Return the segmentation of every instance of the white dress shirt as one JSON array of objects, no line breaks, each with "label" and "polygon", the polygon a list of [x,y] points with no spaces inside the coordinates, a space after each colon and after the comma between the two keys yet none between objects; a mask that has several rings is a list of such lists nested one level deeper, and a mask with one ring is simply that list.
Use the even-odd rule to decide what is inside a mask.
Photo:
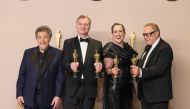
[{"label": "white dress shirt", "polygon": [[[150,55],[159,42],[160,40],[160,36],[152,46],[147,55],[142,68],[145,68],[147,61]],[[139,77],[142,77],[142,70],[140,68],[140,72]]]},{"label": "white dress shirt", "polygon": [[145,68],[147,61],[151,53],[154,49],[160,40],[160,36],[152,46],[147,55],[143,65],[143,68]]},{"label": "white dress shirt", "polygon": [[[82,37],[78,36],[78,39],[80,43],[80,46],[82,54],[83,64],[84,64],[87,50],[88,44],[87,42],[80,42],[80,38]],[[81,76],[81,79],[84,79],[83,73]],[[85,39],[90,37],[88,36],[86,37],[85,38]]]}]

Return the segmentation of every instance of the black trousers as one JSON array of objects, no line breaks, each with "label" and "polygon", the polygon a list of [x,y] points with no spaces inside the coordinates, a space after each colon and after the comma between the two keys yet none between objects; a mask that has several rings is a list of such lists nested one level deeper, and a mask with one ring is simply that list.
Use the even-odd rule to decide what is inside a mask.
[{"label": "black trousers", "polygon": [[71,96],[66,96],[64,97],[63,106],[64,109],[93,109],[95,102],[95,98],[88,98],[85,93],[85,87],[84,82],[82,79],[81,82],[79,89],[78,89],[76,94],[74,95],[76,96],[70,97]]},{"label": "black trousers", "polygon": [[149,103],[142,101],[141,100],[142,109],[168,109],[168,101],[161,102],[153,103]]}]

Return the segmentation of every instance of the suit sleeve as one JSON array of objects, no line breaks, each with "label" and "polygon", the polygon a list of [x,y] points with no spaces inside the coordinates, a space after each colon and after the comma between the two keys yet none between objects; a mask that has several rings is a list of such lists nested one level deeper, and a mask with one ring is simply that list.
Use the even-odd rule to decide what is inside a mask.
[{"label": "suit sleeve", "polygon": [[156,57],[153,58],[157,60],[153,63],[149,63],[152,65],[146,67],[142,69],[142,78],[151,78],[155,77],[160,76],[167,72],[167,70],[171,69],[171,66],[173,58],[173,53],[172,48],[168,45],[165,46],[161,48],[160,49]]},{"label": "suit sleeve", "polygon": [[60,51],[59,56],[58,62],[59,60],[58,65],[59,63],[58,68],[58,69],[56,81],[56,89],[55,96],[62,97],[63,88],[63,84],[64,80],[63,82],[64,78],[64,71],[63,62],[61,61],[63,61],[62,57],[62,53]]},{"label": "suit sleeve", "polygon": [[19,71],[19,73],[16,86],[16,98],[19,96],[23,96],[23,91],[25,79],[26,67],[26,50],[25,50],[22,60]]},{"label": "suit sleeve", "polygon": [[72,53],[69,52],[72,51],[68,49],[72,47],[69,47],[69,45],[71,45],[69,40],[65,40],[64,42],[63,51],[63,63],[64,69],[70,72],[72,72],[70,65],[72,59],[71,58]]}]

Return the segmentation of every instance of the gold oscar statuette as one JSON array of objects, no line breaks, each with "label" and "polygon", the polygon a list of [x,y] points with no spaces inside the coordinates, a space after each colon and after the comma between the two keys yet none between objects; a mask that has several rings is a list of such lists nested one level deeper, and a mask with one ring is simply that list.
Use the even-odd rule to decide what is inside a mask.
[{"label": "gold oscar statuette", "polygon": [[132,48],[134,48],[134,44],[136,37],[135,33],[132,31],[129,36],[130,44]]},{"label": "gold oscar statuette", "polygon": [[[137,84],[138,84],[137,81],[137,77],[134,75],[132,75],[132,81],[131,82],[133,83],[134,89],[132,96],[132,108],[135,109],[139,109],[140,107],[139,103],[140,105],[140,103],[138,99],[137,94],[138,93],[137,90],[138,92],[137,87],[138,87]],[[133,49],[134,49],[135,37],[136,39],[135,33],[133,32],[131,32],[129,36],[131,37],[129,37],[130,39],[130,44]],[[132,56],[131,61],[132,65],[137,65],[137,59],[136,54],[133,54],[133,58]]]},{"label": "gold oscar statuette", "polygon": [[17,109],[25,109],[22,107],[18,105],[20,104],[17,104]]},{"label": "gold oscar statuette", "polygon": [[131,60],[132,64],[132,65],[136,65],[137,63],[137,59],[135,55],[133,53],[133,56]]},{"label": "gold oscar statuette", "polygon": [[62,34],[61,34],[60,30],[58,30],[55,36],[56,38],[56,46],[59,50],[60,48],[60,42]]},{"label": "gold oscar statuette", "polygon": [[[131,32],[130,35],[130,44],[133,49],[134,49],[134,44],[136,37],[135,33],[133,32]],[[131,63],[134,65],[138,64],[137,63],[137,59],[135,54],[133,54],[133,56],[131,60]],[[132,75],[132,81],[135,85],[136,81],[136,76],[134,75]]]},{"label": "gold oscar statuette", "polygon": [[[73,62],[78,62],[78,54],[76,49],[74,49],[73,54]],[[80,72],[77,70],[73,72],[73,77],[76,78],[77,78],[77,72]]]},{"label": "gold oscar statuette", "polygon": [[[115,55],[115,57],[113,61],[114,61],[113,64],[114,62],[114,67],[117,67],[118,68],[119,63],[119,59],[117,55]],[[114,76],[113,74],[113,82],[116,83],[118,76],[116,73]]]},{"label": "gold oscar statuette", "polygon": [[[100,53],[99,55],[98,50],[96,50],[94,55],[95,63],[99,63],[100,61]],[[99,72],[97,71],[95,71],[96,75],[96,78],[99,78]]]},{"label": "gold oscar statuette", "polygon": [[[132,66],[133,65],[137,65],[137,59],[134,53],[133,56],[131,59]],[[136,75],[132,75],[132,83],[136,84]]]}]

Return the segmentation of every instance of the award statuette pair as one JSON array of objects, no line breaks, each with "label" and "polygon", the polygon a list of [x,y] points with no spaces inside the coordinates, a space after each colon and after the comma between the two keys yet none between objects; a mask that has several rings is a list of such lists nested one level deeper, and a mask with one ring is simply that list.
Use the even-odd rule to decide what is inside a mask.
[{"label": "award statuette pair", "polygon": [[[130,44],[133,49],[134,47],[135,37],[136,37],[133,31],[132,33],[131,31],[130,36]],[[133,54],[133,56],[131,60],[131,63],[134,65],[138,64],[137,63],[137,59],[135,54]],[[114,59],[114,67],[118,67],[119,61],[117,54]],[[132,82],[133,84],[137,84],[136,80],[136,76],[134,75],[132,75]],[[113,76],[113,83],[116,83],[118,76],[119,75],[115,74]]]},{"label": "award statuette pair", "polygon": [[[98,50],[96,50],[94,55],[95,63],[99,63],[100,61],[100,53],[99,55]],[[73,62],[78,62],[78,54],[76,49],[74,49],[73,54]],[[73,77],[76,78],[77,78],[77,72],[80,72],[77,70],[75,71],[73,71]],[[99,71],[95,71],[96,76],[94,77],[99,78]]]}]

